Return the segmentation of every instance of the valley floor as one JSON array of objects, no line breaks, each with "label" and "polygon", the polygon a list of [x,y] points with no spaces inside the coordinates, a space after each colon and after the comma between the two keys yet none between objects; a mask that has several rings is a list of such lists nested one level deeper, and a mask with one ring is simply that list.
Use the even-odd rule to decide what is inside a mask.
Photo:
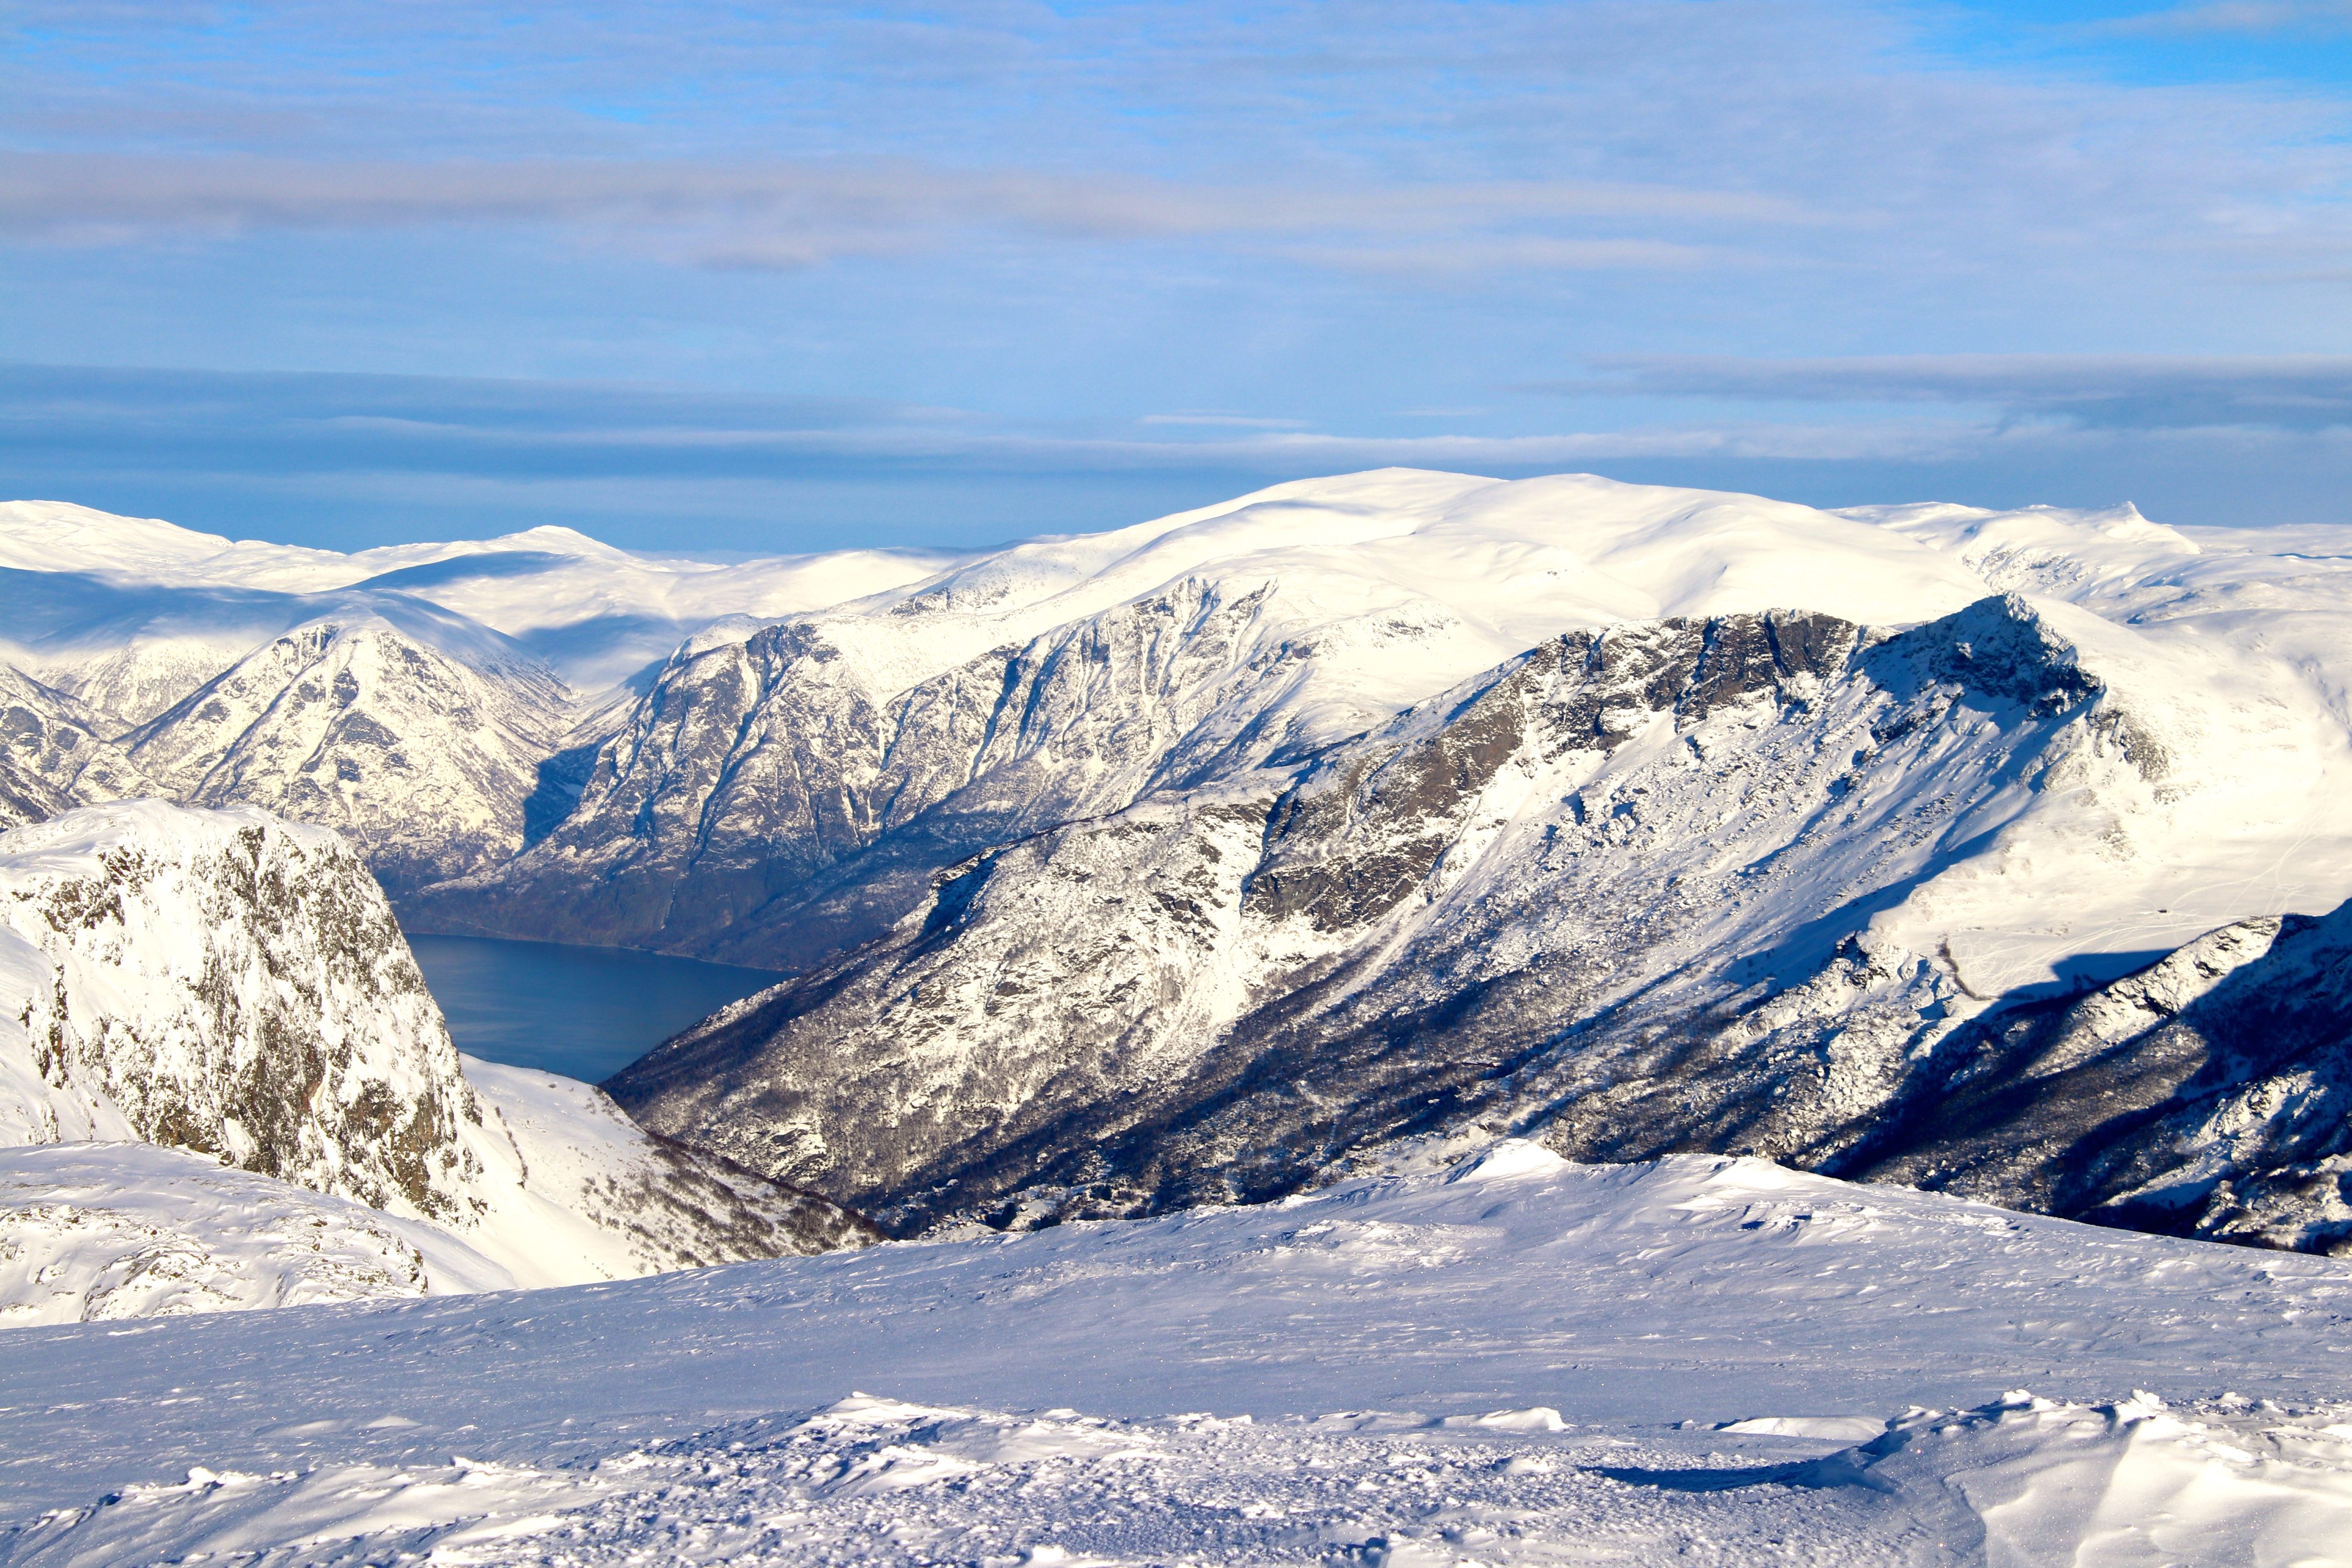
[{"label": "valley floor", "polygon": [[1849,1185],[1753,1162],[1683,1157],[1641,1166],[1570,1166],[1528,1144],[1505,1144],[1455,1166],[1349,1184],[1278,1205],[865,1250],[554,1290],[10,1331],[0,1349],[0,1563],[115,1563],[192,1557],[245,1563],[991,1562],[2319,1563],[2352,1562],[2352,1263],[2094,1229],[1899,1189]]}]

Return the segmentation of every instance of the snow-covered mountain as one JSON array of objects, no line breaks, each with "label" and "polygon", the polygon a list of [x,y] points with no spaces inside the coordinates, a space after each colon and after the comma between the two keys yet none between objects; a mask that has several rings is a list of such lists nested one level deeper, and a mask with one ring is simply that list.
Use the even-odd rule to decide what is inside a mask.
[{"label": "snow-covered mountain", "polygon": [[[30,821],[79,803],[153,793],[205,805],[247,803],[350,834],[398,889],[483,869],[514,856],[533,826],[562,816],[580,790],[560,756],[583,721],[592,743],[612,732],[607,689],[710,626],[756,627],[765,618],[853,599],[931,574],[957,558],[934,552],[864,551],[738,562],[637,557],[563,529],[541,528],[492,541],[395,546],[352,554],[238,541],[56,502],[0,502],[0,594],[11,611],[0,632],[0,699],[55,731],[63,724],[134,749],[152,779],[105,780],[138,771],[85,747],[63,778],[54,745],[43,767],[0,758],[0,817]],[[11,752],[31,750],[26,720],[8,721]]]},{"label": "snow-covered mountain", "polygon": [[520,860],[418,901],[436,927],[555,937],[642,945],[791,967],[873,936],[925,898],[932,873],[991,845],[1129,805],[1148,792],[1200,785],[1311,753],[1567,628],[1643,617],[1792,604],[1866,619],[1927,619],[1982,595],[1984,584],[1957,561],[1870,525],[1753,498],[1632,487],[1579,476],[1510,483],[1452,475],[1389,471],[1276,487],[1227,504],[1105,534],[1020,544],[904,591],[767,628],[740,642],[682,647],[595,761],[575,811]]},{"label": "snow-covered mountain", "polygon": [[[189,699],[134,734],[134,761],[197,799],[251,799],[348,827],[425,928],[641,945],[807,971],[799,983],[710,1021],[615,1085],[650,1124],[751,1165],[927,1220],[1105,1213],[1286,1190],[1407,1139],[1527,1131],[1583,1154],[1747,1148],[1841,1171],[1895,1170],[2021,1203],[2309,1246],[2334,1245],[2323,1117],[2245,1135],[2255,1102],[2327,1078],[2320,1022],[2290,1054],[2146,1083],[2146,1126],[2235,1153],[2161,1215],[2134,1194],[2175,1177],[2077,1090],[2091,1079],[2021,1065],[2050,1014],[2226,928],[2330,912],[2352,895],[2352,827],[2329,807],[2352,784],[2352,546],[2340,531],[2174,531],[2134,513],[1912,506],[1839,511],[1571,476],[1517,482],[1396,470],[1301,482],[1113,532],[1034,542],[896,579],[869,561],[799,563],[777,579],[863,596],[708,622],[635,686],[572,707],[522,644],[560,622],[587,636],[628,595],[706,593],[726,574],[614,560],[555,536],[346,559],[133,529],[123,558],[177,592],[371,595],[405,605],[393,629],[456,672],[412,683],[389,650],[346,735],[331,670],[282,652],[350,633],[275,638],[224,679],[236,701]],[[2049,1170],[1922,1161],[1924,1126],[1964,1110],[1969,1073],[2050,1123]],[[89,519],[41,515],[19,556],[72,563]],[[2206,1041],[2250,978],[2200,1004]]]},{"label": "snow-covered mountain", "polygon": [[571,721],[572,694],[536,663],[488,651],[462,663],[372,619],[306,626],[257,650],[124,738],[130,755],[175,798],[205,805],[247,803],[294,820],[331,826],[359,845],[380,878],[395,891],[510,859],[523,844],[525,804],[540,787],[540,770]]},{"label": "snow-covered mountain", "polygon": [[0,502],[0,572],[17,613],[0,633],[0,656],[134,721],[149,719],[258,644],[316,618],[379,614],[428,644],[425,621],[496,632],[583,691],[601,690],[656,660],[702,627],[729,617],[774,618],[862,597],[930,575],[958,557],[918,551],[862,551],[738,561],[651,557],[617,550],[566,528],[541,527],[491,540],[394,545],[350,554],[206,534],[160,521],[119,517],[58,501]]},{"label": "snow-covered mountain", "polygon": [[[378,885],[340,837],[244,807],[212,813],[144,801],[81,808],[0,836],[0,1145],[138,1142],[193,1151],[217,1163],[448,1231],[452,1243],[425,1257],[442,1289],[564,1283],[838,1245],[871,1234],[862,1222],[829,1204],[647,1137],[587,1085],[460,1061]],[[101,1250],[122,1227],[83,1224],[75,1235]]]},{"label": "snow-covered mountain", "polygon": [[41,820],[79,805],[154,793],[155,786],[121,749],[105,738],[114,727],[74,698],[0,664],[0,828]]},{"label": "snow-covered mountain", "polygon": [[2352,1412],[2341,1351],[2352,1287],[2346,1263],[2095,1230],[1927,1194],[1847,1184],[1748,1161],[1683,1157],[1636,1166],[1565,1166],[1540,1150],[1507,1143],[1428,1171],[1349,1183],[1277,1205],[766,1263],[561,1292],[255,1313],[210,1321],[17,1329],[0,1349],[0,1564],[173,1562],[562,1563],[1326,1563],[2007,1568],[2022,1564],[2341,1565],[2352,1520]]},{"label": "snow-covered mountain", "polygon": [[[1901,1117],[1937,1121],[1941,1097],[1989,1071],[1980,1014],[2140,967],[2142,953],[2084,951],[2074,931],[2171,900],[2193,932],[2233,863],[2284,842],[2305,847],[2272,895],[2325,900],[2340,883],[2347,839],[2332,805],[2352,761],[2321,714],[2239,713],[2183,679],[2155,680],[2132,635],[2079,612],[2007,598],[1892,635],[1810,613],[1667,620],[1560,637],[1303,766],[1153,799],[982,854],[937,887],[927,908],[850,959],[725,1011],[617,1077],[614,1091],[648,1125],[913,1223],[981,1212],[999,1220],[1132,1212],[1290,1191],[1392,1140],[1464,1130],[1528,1131],[1586,1158],[1722,1148],[1843,1169],[1895,1156]],[[2343,1045],[2347,975],[2314,1028],[2215,1076],[2214,1091],[2262,1097],[2273,1072],[2322,1070]],[[2097,1138],[2126,1108],[2042,1074],[2036,1137]],[[2270,1174],[2290,1155],[2248,1140],[2234,1168],[2205,1142],[2185,1151],[2222,1174]],[[2050,1194],[1992,1183],[1977,1189],[2015,1203],[2049,1203]],[[2215,774],[2189,743],[2211,745],[2234,765]],[[2338,1153],[2324,1132],[2291,1158]]]}]

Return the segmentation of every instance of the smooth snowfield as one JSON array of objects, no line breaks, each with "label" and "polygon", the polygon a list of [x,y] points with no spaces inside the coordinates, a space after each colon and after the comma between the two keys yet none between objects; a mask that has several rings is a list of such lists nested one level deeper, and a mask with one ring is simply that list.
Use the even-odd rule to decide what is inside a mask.
[{"label": "smooth snowfield", "polygon": [[1357,1182],[1278,1205],[861,1251],[558,1291],[7,1333],[0,1342],[0,1563],[108,1563],[248,1552],[274,1563],[375,1563],[409,1552],[447,1562],[1171,1561],[2330,1563],[2352,1557],[2352,1266],[2094,1229],[1896,1189],[1858,1187],[1752,1162],[1680,1157],[1643,1166],[1575,1166],[1510,1142],[1446,1170]]}]

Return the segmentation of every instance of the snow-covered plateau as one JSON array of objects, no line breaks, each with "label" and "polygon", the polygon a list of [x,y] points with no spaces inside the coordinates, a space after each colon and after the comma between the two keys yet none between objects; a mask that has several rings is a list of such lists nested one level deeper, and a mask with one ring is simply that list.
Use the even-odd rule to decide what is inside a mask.
[{"label": "snow-covered plateau", "polygon": [[2352,1561],[2352,1264],[2093,1228],[1906,1190],[1853,1185],[1753,1161],[1683,1156],[1632,1166],[1570,1166],[1533,1144],[1506,1143],[1450,1167],[1353,1181],[1275,1204],[789,1259],[570,1289],[10,1331],[0,1375],[0,1563],[1230,1563],[1871,1564],[2338,1564]]}]

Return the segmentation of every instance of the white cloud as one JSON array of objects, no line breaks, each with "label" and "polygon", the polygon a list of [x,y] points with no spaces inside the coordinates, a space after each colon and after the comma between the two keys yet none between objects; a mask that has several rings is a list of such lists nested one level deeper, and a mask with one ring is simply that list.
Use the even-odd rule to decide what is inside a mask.
[{"label": "white cloud", "polygon": [[2345,0],[2210,0],[2107,20],[2095,26],[2095,30],[2121,35],[2188,35],[2229,33],[2264,35],[2301,31],[2339,31],[2352,26],[2352,4]]},{"label": "white cloud", "polygon": [[1885,402],[1978,405],[2000,409],[2011,416],[2043,417],[2087,426],[2137,428],[2248,427],[2311,430],[2352,426],[2352,355],[1954,354],[1786,360],[1701,356],[1623,356],[1595,361],[1600,376],[1540,384],[1531,389],[1587,395],[1627,394],[1760,401],[1863,404]]},{"label": "white cloud", "polygon": [[334,163],[277,159],[17,153],[0,163],[0,237],[70,245],[129,244],[164,235],[223,236],[284,230],[381,230],[437,226],[559,226],[715,267],[793,269],[850,256],[908,252],[980,229],[1067,239],[1445,236],[1397,247],[1357,242],[1287,248],[1287,254],[1335,265],[1398,271],[1454,271],[1533,267],[1695,266],[1707,258],[1703,247],[1654,238],[1489,234],[1496,225],[1568,222],[1793,225],[1823,221],[1789,204],[1734,193],[1567,181],[1316,188],[1189,184],[1128,177],[954,169],[902,162],[709,163],[596,161]]}]

